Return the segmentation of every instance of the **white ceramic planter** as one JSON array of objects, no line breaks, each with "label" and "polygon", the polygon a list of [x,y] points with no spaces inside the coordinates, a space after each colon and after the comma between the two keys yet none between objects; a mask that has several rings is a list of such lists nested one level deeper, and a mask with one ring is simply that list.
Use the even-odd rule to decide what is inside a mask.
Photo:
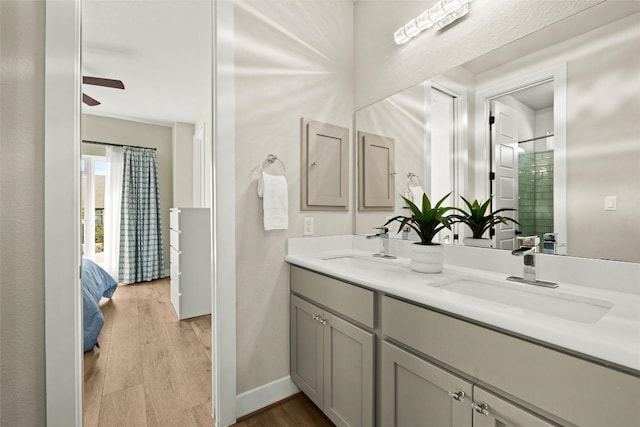
[{"label": "white ceramic planter", "polygon": [[424,245],[414,244],[412,247],[410,262],[409,267],[410,265],[411,270],[422,273],[440,273],[443,269],[443,245]]},{"label": "white ceramic planter", "polygon": [[464,245],[467,246],[485,248],[493,248],[493,239],[483,238],[479,238],[481,239],[475,238],[465,237],[463,240]]}]

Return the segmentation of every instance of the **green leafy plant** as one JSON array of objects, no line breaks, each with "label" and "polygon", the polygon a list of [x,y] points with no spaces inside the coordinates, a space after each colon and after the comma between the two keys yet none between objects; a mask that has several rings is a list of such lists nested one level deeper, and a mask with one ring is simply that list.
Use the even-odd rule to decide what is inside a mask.
[{"label": "green leafy plant", "polygon": [[450,216],[454,221],[466,224],[472,232],[473,238],[480,239],[486,231],[500,223],[507,224],[509,221],[519,225],[517,221],[511,218],[498,215],[499,213],[507,211],[515,211],[515,209],[509,208],[504,208],[491,212],[486,213],[491,202],[491,198],[481,203],[477,200],[470,202],[461,196],[469,211],[453,208],[462,215],[454,214]]},{"label": "green leafy plant", "polygon": [[445,215],[449,211],[453,210],[453,207],[445,207],[441,205],[444,201],[451,193],[445,196],[432,207],[429,199],[424,193],[422,198],[421,209],[412,201],[402,196],[408,207],[412,212],[412,216],[404,216],[400,215],[390,219],[385,224],[385,226],[393,222],[400,222],[399,233],[406,225],[415,230],[421,240],[420,245],[434,245],[432,241],[436,234],[444,228],[451,229],[451,224],[450,217]]}]

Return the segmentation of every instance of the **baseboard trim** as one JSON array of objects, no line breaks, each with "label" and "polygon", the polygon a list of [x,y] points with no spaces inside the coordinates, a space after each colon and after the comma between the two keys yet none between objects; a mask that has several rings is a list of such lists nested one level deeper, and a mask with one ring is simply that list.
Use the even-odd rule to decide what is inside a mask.
[{"label": "baseboard trim", "polygon": [[295,399],[304,394],[301,391],[294,394],[257,410],[237,418],[236,423],[240,423],[244,421],[252,418],[264,412],[267,412],[273,408],[282,405],[287,402],[291,400]]},{"label": "baseboard trim", "polygon": [[286,398],[300,392],[297,386],[292,381],[290,375],[240,394],[236,398],[236,417],[239,418],[257,411],[263,408]]}]

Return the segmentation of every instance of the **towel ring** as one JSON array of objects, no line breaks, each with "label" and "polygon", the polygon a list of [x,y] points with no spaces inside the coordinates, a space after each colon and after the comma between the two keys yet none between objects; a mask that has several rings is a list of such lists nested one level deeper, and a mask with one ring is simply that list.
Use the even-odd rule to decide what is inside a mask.
[{"label": "towel ring", "polygon": [[407,185],[409,186],[413,185],[414,186],[422,186],[422,184],[419,176],[411,172],[407,172]]},{"label": "towel ring", "polygon": [[283,175],[286,174],[286,168],[284,164],[281,159],[280,159],[276,156],[272,154],[269,154],[260,166],[260,171],[264,173],[265,169],[273,165],[276,161],[279,162],[282,167]]}]

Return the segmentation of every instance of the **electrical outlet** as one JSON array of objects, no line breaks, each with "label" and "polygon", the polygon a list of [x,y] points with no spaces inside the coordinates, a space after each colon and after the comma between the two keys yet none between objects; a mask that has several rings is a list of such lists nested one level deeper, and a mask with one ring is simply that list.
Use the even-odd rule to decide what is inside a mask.
[{"label": "electrical outlet", "polygon": [[615,196],[605,196],[605,210],[608,211],[613,211],[617,210],[617,197]]},{"label": "electrical outlet", "polygon": [[310,236],[314,234],[314,218],[312,217],[304,217],[304,229],[303,234],[306,236]]}]

